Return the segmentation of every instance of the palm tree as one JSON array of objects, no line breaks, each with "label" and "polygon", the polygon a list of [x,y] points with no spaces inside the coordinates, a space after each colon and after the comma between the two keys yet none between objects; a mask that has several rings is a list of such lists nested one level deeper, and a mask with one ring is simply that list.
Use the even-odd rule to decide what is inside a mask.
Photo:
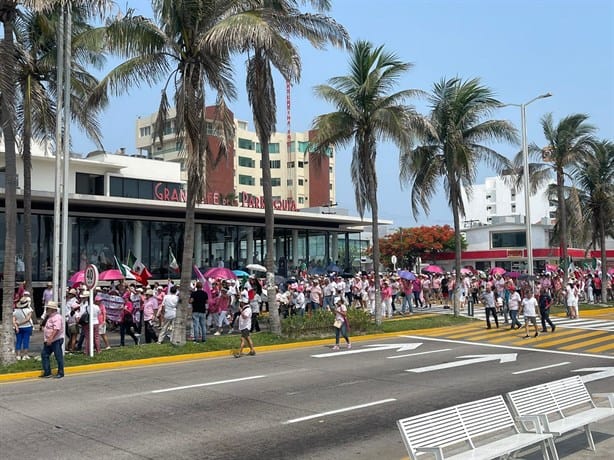
[{"label": "palm tree", "polygon": [[586,155],[579,159],[574,178],[580,189],[580,205],[585,223],[590,229],[592,245],[595,249],[599,246],[601,253],[601,280],[607,280],[606,236],[614,238],[614,142],[602,140],[594,143],[593,149]]},{"label": "palm tree", "polygon": [[[322,48],[327,41],[337,46],[347,45],[349,41],[346,30],[330,18],[319,14],[301,13],[297,0],[260,0],[257,7],[237,16],[236,21],[244,23],[248,29],[238,36],[235,30],[227,29],[227,35],[222,32],[216,35],[216,41],[236,49],[248,51],[246,88],[262,153],[262,183],[265,206],[265,223],[267,286],[267,295],[269,299],[275,299],[274,268],[274,216],[269,149],[270,137],[275,130],[276,118],[276,102],[272,68],[276,68],[288,82],[298,82],[300,78],[300,57],[298,51],[292,43],[290,37],[307,39],[315,48]],[[282,333],[278,309],[274,307],[270,309],[272,333]],[[330,10],[329,0],[306,0],[302,3],[310,3],[321,12]]]},{"label": "palm tree", "polygon": [[[219,131],[222,135],[221,154],[225,152],[226,140],[233,137],[234,124],[223,102],[223,97],[234,97],[235,91],[231,78],[230,50],[219,46],[208,36],[214,25],[232,27],[233,14],[243,2],[235,0],[154,0],[152,5],[156,21],[134,15],[132,11],[106,25],[106,37],[109,49],[126,59],[101,80],[101,88],[95,97],[105,94],[109,86],[117,94],[145,81],[149,85],[165,81],[153,134],[155,138],[162,139],[170,105],[167,93],[171,85],[176,111],[175,128],[179,138],[185,138],[186,167],[188,174],[184,242],[181,267],[180,296],[184,299],[189,298],[194,246],[195,218],[196,203],[202,200],[206,187],[206,165],[209,149],[205,119],[205,85],[211,87],[218,95]],[[183,302],[178,309],[171,341],[176,344],[184,344],[187,302]]]},{"label": "palm tree", "polygon": [[372,254],[374,263],[376,298],[376,323],[380,325],[382,318],[379,267],[380,257],[379,242],[376,163],[377,141],[392,141],[403,152],[409,150],[413,134],[426,130],[427,123],[406,103],[407,99],[421,93],[410,89],[392,93],[402,75],[411,68],[411,64],[399,60],[395,54],[385,51],[383,46],[375,47],[367,41],[358,41],[352,47],[349,75],[331,78],[328,85],[318,85],[315,90],[318,96],[330,102],[336,107],[337,111],[317,116],[312,126],[316,132],[314,147],[317,153],[324,154],[330,146],[339,148],[353,143],[351,175],[354,186],[356,205],[362,218],[366,209],[371,211],[373,247]]},{"label": "palm tree", "polygon": [[[555,127],[552,114],[546,114],[541,120],[542,129],[547,143],[547,147],[541,148],[534,144],[529,145],[529,153],[534,157],[540,157],[543,162],[530,165],[529,172],[534,177],[533,181],[537,186],[552,178],[553,174],[556,178],[557,206],[557,232],[559,236],[560,255],[565,267],[568,260],[568,242],[569,238],[568,213],[566,202],[569,196],[565,184],[566,177],[571,178],[579,160],[590,154],[594,145],[593,135],[595,128],[587,122],[588,116],[584,114],[574,114],[564,117]],[[565,268],[564,273],[564,283],[567,284],[568,272]]]},{"label": "palm tree", "polygon": [[491,113],[502,105],[494,96],[492,91],[481,84],[479,79],[463,80],[456,78],[442,80],[435,84],[429,100],[431,108],[430,119],[433,130],[423,143],[401,157],[400,176],[401,183],[411,187],[410,198],[414,217],[418,216],[418,209],[422,208],[428,215],[432,198],[435,193],[438,182],[442,180],[448,199],[448,203],[453,215],[455,235],[455,263],[456,277],[454,301],[454,314],[459,316],[459,292],[461,285],[461,263],[462,241],[460,225],[460,217],[465,214],[465,204],[461,192],[463,188],[470,200],[472,186],[475,181],[479,163],[485,162],[499,173],[510,165],[507,159],[485,143],[492,141],[518,142],[517,130],[507,121],[490,119]]},{"label": "palm tree", "polygon": [[0,48],[0,124],[4,140],[5,152],[5,239],[3,273],[2,324],[0,343],[0,362],[7,364],[15,362],[14,342],[11,317],[13,312],[13,297],[15,285],[16,227],[17,206],[16,201],[16,184],[17,180],[16,163],[15,131],[16,109],[16,89],[14,27],[17,11],[17,2],[13,0],[0,0],[0,21],[3,25],[4,33]]},{"label": "palm tree", "polygon": [[[18,118],[19,134],[22,140],[24,211],[24,242],[25,280],[28,286],[32,286],[32,241],[31,218],[31,143],[34,138],[40,142],[53,142],[56,116],[57,74],[57,42],[56,31],[59,19],[57,6],[53,12],[24,11],[19,17],[15,29],[18,44],[18,83],[20,91]],[[75,6],[73,10],[72,44],[73,67],[71,71],[71,103],[73,119],[102,149],[102,144],[97,119],[99,110],[106,104],[106,100],[99,101],[100,107],[90,108],[85,106],[86,95],[91,92],[99,81],[85,70],[85,65],[91,65],[100,70],[104,62],[101,41],[87,39],[91,28],[85,21],[89,14],[86,8]]]}]

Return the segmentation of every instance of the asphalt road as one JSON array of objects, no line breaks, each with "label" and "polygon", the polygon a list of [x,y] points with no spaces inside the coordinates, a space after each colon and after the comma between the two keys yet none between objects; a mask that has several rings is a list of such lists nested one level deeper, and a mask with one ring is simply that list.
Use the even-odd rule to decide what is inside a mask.
[{"label": "asphalt road", "polygon": [[[400,459],[407,456],[396,426],[396,419],[464,402],[504,393],[511,390],[578,374],[584,375],[591,392],[614,391],[614,362],[612,358],[520,348],[494,346],[408,336],[391,339],[356,342],[350,354],[343,349],[339,353],[322,346],[263,353],[238,359],[228,357],[135,368],[70,375],[60,380],[30,380],[0,385],[0,456],[4,459],[200,459]],[[598,443],[614,446],[614,433],[609,424],[610,434],[596,433],[597,453],[588,452],[588,459],[610,458],[611,452]],[[563,446],[562,458],[582,458],[584,437],[580,435]],[[604,374],[584,369],[609,368]]]}]

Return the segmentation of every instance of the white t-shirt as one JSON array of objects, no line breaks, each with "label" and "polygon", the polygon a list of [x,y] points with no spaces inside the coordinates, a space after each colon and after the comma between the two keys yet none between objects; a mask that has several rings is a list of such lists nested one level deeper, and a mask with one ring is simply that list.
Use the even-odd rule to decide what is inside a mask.
[{"label": "white t-shirt", "polygon": [[168,320],[175,319],[176,315],[176,309],[179,301],[179,297],[174,294],[166,294],[163,300],[164,314],[164,319]]},{"label": "white t-shirt", "polygon": [[522,301],[523,309],[523,313],[525,317],[535,317],[536,315],[536,309],[538,305],[538,303],[534,296],[530,298],[524,298]]},{"label": "white t-shirt", "polygon": [[522,300],[520,294],[516,291],[510,296],[509,301],[509,310],[518,310],[520,305],[520,303]]},{"label": "white t-shirt", "polygon": [[251,329],[252,317],[252,311],[249,305],[242,309],[240,316],[239,317],[239,330],[250,329]]}]

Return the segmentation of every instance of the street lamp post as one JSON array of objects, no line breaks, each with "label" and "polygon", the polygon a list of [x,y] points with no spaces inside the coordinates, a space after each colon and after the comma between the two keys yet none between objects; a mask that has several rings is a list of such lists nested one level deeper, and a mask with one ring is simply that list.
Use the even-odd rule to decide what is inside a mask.
[{"label": "street lamp post", "polygon": [[553,96],[549,92],[535,97],[526,103],[520,104],[506,104],[506,106],[511,106],[520,107],[521,115],[521,130],[522,142],[523,164],[523,181],[525,204],[525,221],[526,237],[527,259],[527,267],[529,276],[533,275],[533,256],[531,219],[530,204],[530,189],[529,166],[526,115],[526,107],[537,100],[547,98]]}]

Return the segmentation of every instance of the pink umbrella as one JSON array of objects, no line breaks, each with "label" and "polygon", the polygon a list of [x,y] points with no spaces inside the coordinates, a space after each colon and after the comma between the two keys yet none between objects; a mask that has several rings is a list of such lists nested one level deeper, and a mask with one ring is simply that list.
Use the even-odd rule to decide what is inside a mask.
[{"label": "pink umbrella", "polygon": [[472,269],[466,268],[461,268],[460,272],[461,272],[462,275],[472,275],[474,273]]},{"label": "pink umbrella", "polygon": [[231,270],[227,268],[223,267],[216,267],[210,269],[203,274],[207,278],[235,279],[237,279],[237,275]]},{"label": "pink umbrella", "polygon": [[72,285],[70,286],[74,285],[78,283],[83,283],[84,281],[85,270],[82,270],[75,273],[70,277],[69,282]]},{"label": "pink umbrella", "polygon": [[489,273],[492,275],[501,275],[505,273],[506,271],[504,268],[500,267],[494,267],[490,269]]},{"label": "pink umbrella", "polygon": [[432,273],[440,273],[438,274],[444,273],[444,270],[440,267],[436,265],[429,265],[422,270],[423,272]]},{"label": "pink umbrella", "polygon": [[612,269],[609,269],[607,273],[610,275],[614,275],[614,268],[610,268]]},{"label": "pink umbrella", "polygon": [[135,279],[133,274],[129,274],[129,275],[125,277],[122,272],[118,269],[112,269],[101,272],[99,275],[99,280],[104,281],[121,280],[126,278],[131,279]]}]

